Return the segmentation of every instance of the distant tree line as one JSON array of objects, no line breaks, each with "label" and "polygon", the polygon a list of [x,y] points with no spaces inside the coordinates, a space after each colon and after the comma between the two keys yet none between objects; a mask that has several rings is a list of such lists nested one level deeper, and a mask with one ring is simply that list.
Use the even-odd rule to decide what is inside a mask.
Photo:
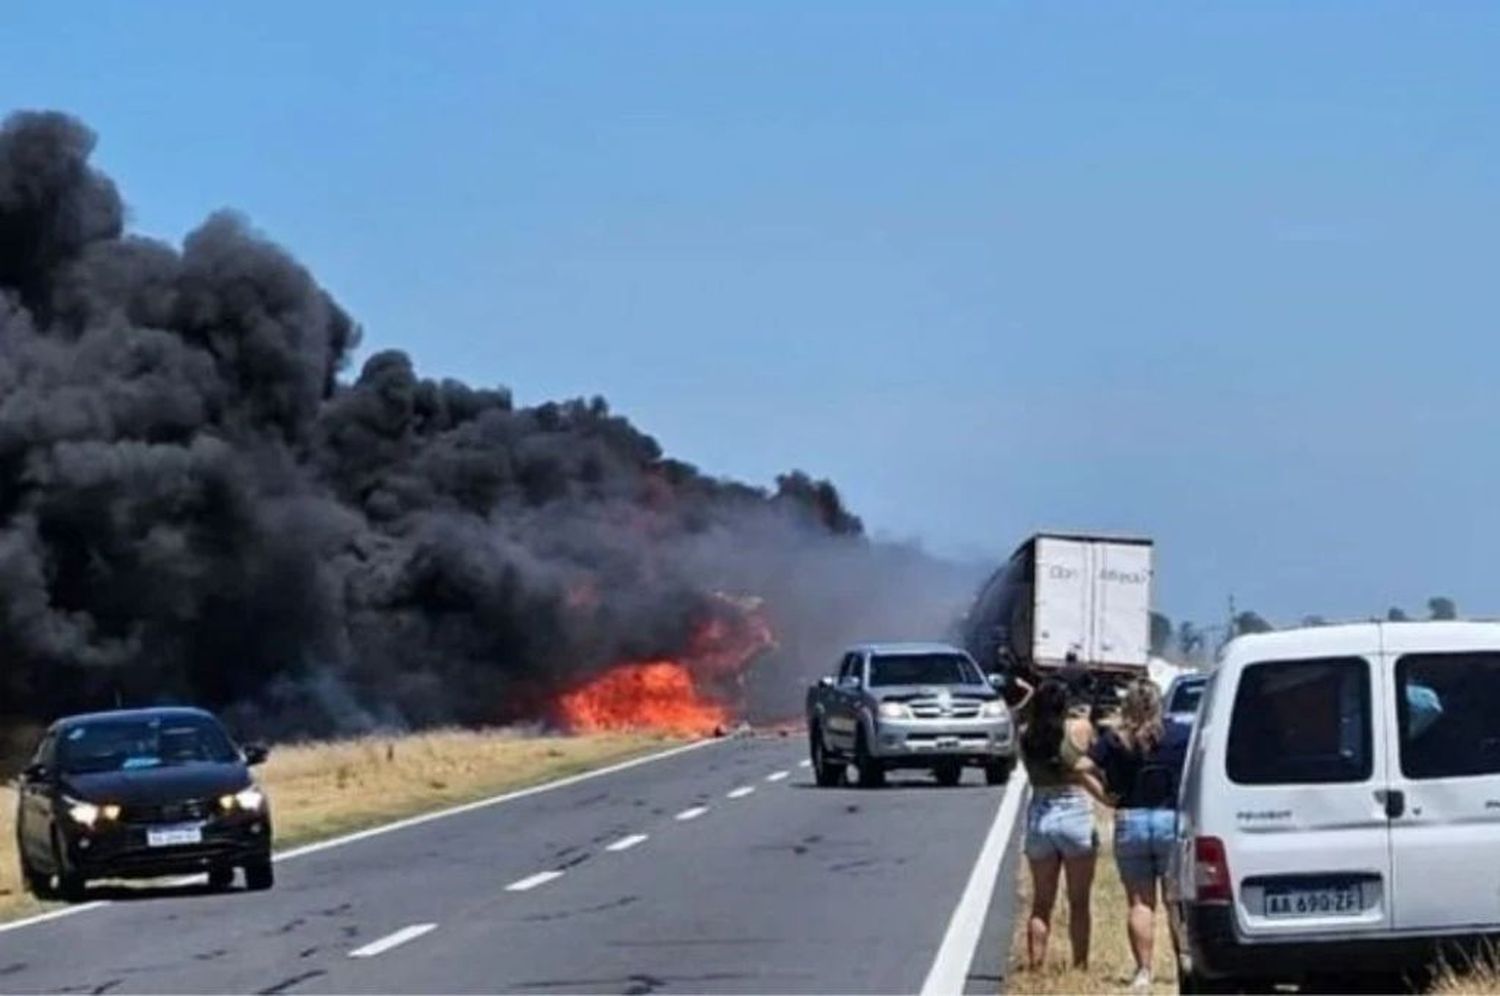
[{"label": "distant tree line", "polygon": [[[1150,622],[1151,655],[1177,662],[1202,664],[1212,659],[1215,651],[1230,638],[1241,635],[1274,631],[1278,627],[1260,613],[1250,610],[1236,612],[1229,624],[1206,626],[1187,620],[1175,623],[1165,614],[1152,611]],[[1455,600],[1446,596],[1435,596],[1427,599],[1425,619],[1438,621],[1458,619],[1458,609]],[[1384,615],[1385,621],[1402,622],[1419,618],[1398,607],[1390,607]],[[1322,615],[1310,614],[1302,617],[1298,625],[1306,627],[1329,625],[1330,621]]]}]

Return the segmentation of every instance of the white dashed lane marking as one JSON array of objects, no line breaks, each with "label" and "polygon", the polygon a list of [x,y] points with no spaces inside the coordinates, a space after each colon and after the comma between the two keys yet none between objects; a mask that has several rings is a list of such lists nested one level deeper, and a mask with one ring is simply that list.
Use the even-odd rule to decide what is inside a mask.
[{"label": "white dashed lane marking", "polygon": [[699,806],[690,808],[678,813],[674,818],[679,821],[688,821],[699,817],[708,811],[706,807]]},{"label": "white dashed lane marking", "polygon": [[611,852],[618,852],[626,850],[639,844],[647,840],[649,835],[643,834],[632,834],[615,841],[608,845],[605,849]]},{"label": "white dashed lane marking", "polygon": [[506,887],[506,891],[517,892],[524,892],[561,877],[565,873],[555,870],[550,870],[537,873],[512,883]]},{"label": "white dashed lane marking", "polygon": [[789,775],[788,771],[783,770],[774,772],[765,777],[767,782],[776,782],[786,779]]},{"label": "white dashed lane marking", "polygon": [[799,767],[803,768],[807,768],[811,767],[811,761],[808,759],[804,759],[799,762]]},{"label": "white dashed lane marking", "polygon": [[732,790],[727,793],[727,797],[731,799],[738,799],[749,795],[755,791],[754,786],[741,786]]},{"label": "white dashed lane marking", "polygon": [[376,956],[431,932],[438,926],[434,923],[413,924],[349,952],[350,958],[367,958]]}]

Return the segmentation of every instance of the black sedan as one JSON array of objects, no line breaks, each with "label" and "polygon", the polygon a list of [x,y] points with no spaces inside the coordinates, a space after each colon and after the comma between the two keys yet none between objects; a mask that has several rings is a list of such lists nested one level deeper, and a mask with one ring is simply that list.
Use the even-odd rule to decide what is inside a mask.
[{"label": "black sedan", "polygon": [[48,729],[21,780],[17,829],[22,879],[37,897],[80,899],[89,879],[153,877],[207,871],[210,886],[222,890],[232,886],[236,867],[244,870],[247,889],[264,890],[273,885],[272,829],[268,800],[247,769],[267,756],[264,747],[238,749],[218,721],[206,711],[186,708],[159,708],[80,715],[59,720]]}]

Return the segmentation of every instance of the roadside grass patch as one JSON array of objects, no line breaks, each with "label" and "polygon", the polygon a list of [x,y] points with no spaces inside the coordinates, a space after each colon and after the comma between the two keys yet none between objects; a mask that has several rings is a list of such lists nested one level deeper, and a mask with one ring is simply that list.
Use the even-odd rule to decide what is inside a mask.
[{"label": "roadside grass patch", "polygon": [[[618,733],[578,736],[538,736],[512,731],[441,730],[393,737],[376,736],[274,747],[266,764],[252,771],[270,797],[278,851],[402,818],[550,781],[656,751],[679,741],[653,733]],[[14,824],[17,794],[13,785],[0,786],[0,921],[60,906],[38,902],[21,888]]]}]

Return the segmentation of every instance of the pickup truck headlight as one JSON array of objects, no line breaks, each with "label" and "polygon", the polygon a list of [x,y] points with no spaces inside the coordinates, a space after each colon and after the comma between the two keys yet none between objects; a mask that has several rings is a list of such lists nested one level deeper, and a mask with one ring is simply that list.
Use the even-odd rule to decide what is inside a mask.
[{"label": "pickup truck headlight", "polygon": [[881,718],[892,719],[902,719],[911,718],[911,711],[905,703],[889,701],[880,703],[878,711]]},{"label": "pickup truck headlight", "polygon": [[980,708],[980,716],[983,718],[999,718],[1008,716],[1008,711],[1005,703],[1001,700],[991,700],[983,703]]}]

